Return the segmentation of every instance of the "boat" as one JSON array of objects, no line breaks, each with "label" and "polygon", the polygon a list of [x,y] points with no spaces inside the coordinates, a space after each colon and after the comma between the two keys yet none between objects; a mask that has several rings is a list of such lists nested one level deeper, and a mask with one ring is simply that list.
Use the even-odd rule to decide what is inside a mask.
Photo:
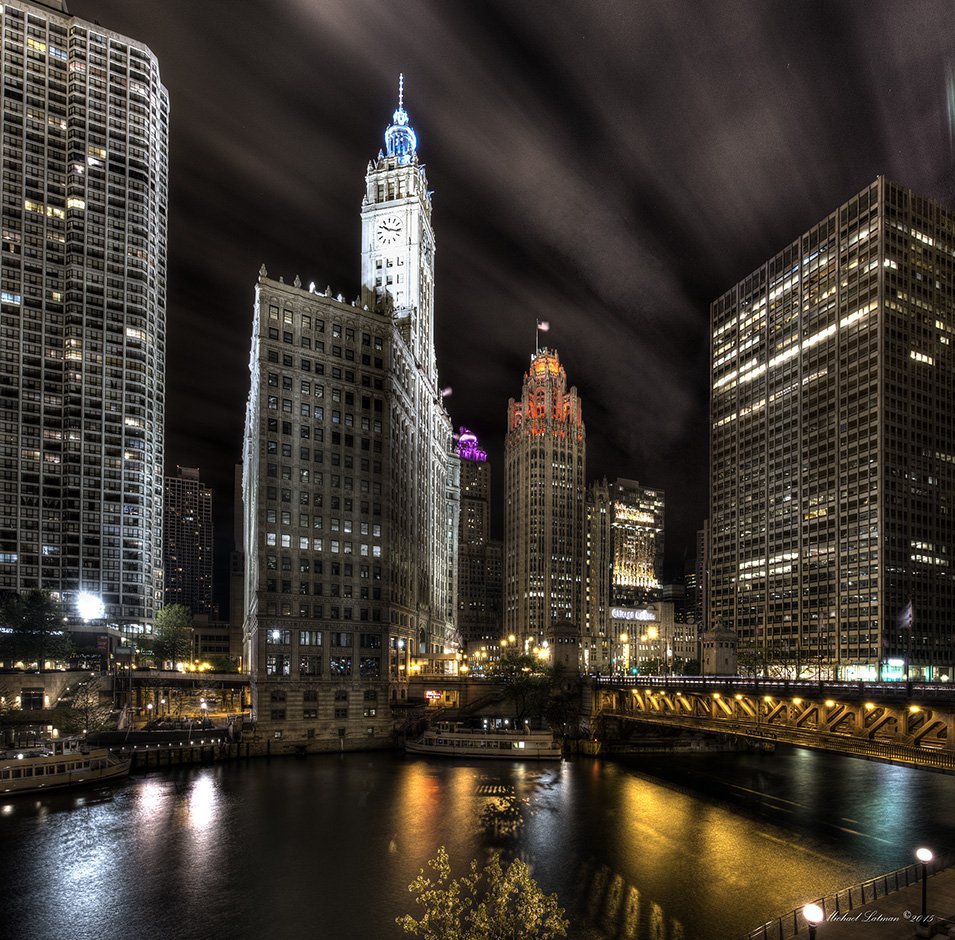
[{"label": "boat", "polygon": [[432,728],[427,729],[421,738],[405,742],[406,752],[466,758],[491,758],[517,760],[560,760],[562,756],[560,744],[555,742],[553,734],[549,731],[486,729],[474,729],[455,724],[442,723]]},{"label": "boat", "polygon": [[9,795],[27,794],[67,787],[73,787],[105,782],[129,775],[131,760],[114,757],[107,748],[90,746],[82,740],[69,738],[50,741],[31,746],[0,751],[0,794]]}]

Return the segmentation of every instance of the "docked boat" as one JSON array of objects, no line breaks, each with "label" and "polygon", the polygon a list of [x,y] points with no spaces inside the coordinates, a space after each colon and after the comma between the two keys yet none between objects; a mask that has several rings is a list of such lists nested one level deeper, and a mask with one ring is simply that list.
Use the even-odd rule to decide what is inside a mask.
[{"label": "docked boat", "polygon": [[425,731],[421,739],[406,742],[406,752],[468,758],[491,758],[517,760],[560,760],[562,755],[561,748],[550,731],[469,729],[459,725],[441,724]]},{"label": "docked boat", "polygon": [[61,739],[27,747],[0,751],[0,794],[9,795],[26,794],[66,787],[74,787],[104,782],[129,775],[131,760],[115,758],[106,748],[88,746],[85,742],[75,739]]}]

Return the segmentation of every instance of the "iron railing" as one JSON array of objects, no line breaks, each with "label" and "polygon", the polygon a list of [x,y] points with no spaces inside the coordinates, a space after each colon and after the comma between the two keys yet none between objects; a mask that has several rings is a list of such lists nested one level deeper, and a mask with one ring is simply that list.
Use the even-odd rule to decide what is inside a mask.
[{"label": "iron railing", "polygon": [[[920,881],[922,868],[922,863],[914,863],[901,869],[861,882],[814,901],[822,909],[826,919],[834,915],[849,912]],[[797,936],[809,926],[803,915],[803,906],[770,921],[744,935],[740,940],[788,940]],[[929,874],[935,874],[948,866],[948,859],[938,858],[928,864]]]}]

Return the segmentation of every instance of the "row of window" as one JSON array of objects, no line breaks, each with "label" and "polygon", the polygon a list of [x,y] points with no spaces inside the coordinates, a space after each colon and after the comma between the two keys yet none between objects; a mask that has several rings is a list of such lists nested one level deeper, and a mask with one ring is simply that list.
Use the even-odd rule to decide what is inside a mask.
[{"label": "row of window", "polygon": [[[292,675],[292,657],[288,654],[271,654],[266,657],[266,675],[271,676],[288,677]],[[319,677],[323,676],[323,657],[319,655],[300,655],[298,659],[298,676]],[[328,658],[329,674],[332,678],[349,677],[353,674],[354,657],[336,655]],[[377,657],[358,657],[358,674],[361,679],[375,679],[381,677],[381,659]]]},{"label": "row of window", "polygon": [[[290,646],[292,641],[292,630],[273,628],[267,631],[266,640],[268,644]],[[299,630],[298,635],[299,646],[323,646],[323,631],[317,630]],[[354,634],[350,632],[330,632],[329,637],[329,645],[333,647],[346,648],[351,648],[353,644]],[[381,634],[360,634],[359,638],[361,647],[367,649],[381,649]]]}]

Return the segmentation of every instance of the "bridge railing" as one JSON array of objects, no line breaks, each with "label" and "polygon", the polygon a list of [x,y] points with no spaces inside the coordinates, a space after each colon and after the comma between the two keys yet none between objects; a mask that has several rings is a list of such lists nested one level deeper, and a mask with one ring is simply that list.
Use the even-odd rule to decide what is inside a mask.
[{"label": "bridge railing", "polygon": [[[858,883],[814,901],[822,908],[826,921],[836,915],[847,913],[920,881],[922,863],[914,863],[901,869]],[[744,935],[740,940],[791,940],[809,927],[803,915],[803,908],[801,907],[770,921]],[[935,874],[948,866],[950,860],[938,858],[929,863],[930,874]]]},{"label": "bridge railing", "polygon": [[603,676],[593,679],[599,688],[644,688],[661,690],[732,693],[742,692],[779,697],[822,695],[845,699],[869,699],[955,703],[955,686],[951,683],[897,682],[857,682],[829,680],[725,677],[715,676],[638,676]]}]

